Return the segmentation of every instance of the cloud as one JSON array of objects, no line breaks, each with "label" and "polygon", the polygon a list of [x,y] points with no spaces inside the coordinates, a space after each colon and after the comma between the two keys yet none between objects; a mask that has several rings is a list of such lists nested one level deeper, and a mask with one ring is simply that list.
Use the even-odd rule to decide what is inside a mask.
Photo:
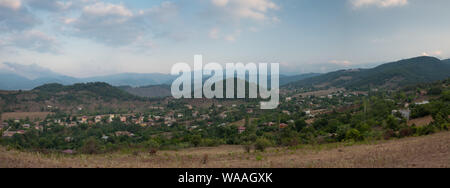
[{"label": "cloud", "polygon": [[25,31],[18,34],[13,34],[8,36],[4,39],[4,43],[0,44],[1,47],[16,48],[39,52],[44,53],[53,53],[57,54],[60,53],[60,49],[59,42],[54,38],[42,32],[35,30],[31,30],[29,31]]},{"label": "cloud", "polygon": [[83,13],[94,16],[116,16],[129,17],[133,16],[133,13],[123,5],[121,4],[118,5],[109,3],[99,2],[94,4],[86,6],[83,9]]},{"label": "cloud", "polygon": [[[64,23],[70,28],[72,28],[73,32],[76,36],[92,39],[104,44],[118,46],[129,45],[145,37],[150,34],[162,36],[166,36],[176,38],[177,35],[166,31],[160,26],[166,26],[171,24],[160,24],[167,22],[177,15],[177,8],[173,3],[167,2],[163,2],[162,4],[146,10],[133,11],[122,4],[118,4],[99,2],[87,5],[82,8],[81,16],[77,18],[68,18],[64,19]],[[157,31],[161,33],[156,34]]]},{"label": "cloud", "polygon": [[241,35],[242,31],[248,31],[251,27],[250,32],[256,32],[261,29],[256,29],[255,25],[260,27],[269,23],[276,23],[280,22],[280,19],[274,15],[274,12],[280,9],[280,6],[273,2],[273,0],[208,0],[212,4],[208,13],[210,14],[207,18],[215,26],[208,32],[208,37],[212,39],[222,39],[229,42],[235,42]]},{"label": "cloud", "polygon": [[350,66],[353,65],[351,64],[353,63],[347,60],[332,60],[328,62],[335,65],[343,66],[347,66],[345,67]]},{"label": "cloud", "polygon": [[31,28],[40,23],[40,21],[26,8],[21,0],[0,0],[0,30],[3,32],[7,32],[22,31]]},{"label": "cloud", "polygon": [[428,52],[424,52],[420,55],[427,56],[435,56],[439,57],[444,53],[440,50],[436,50],[438,51]]},{"label": "cloud", "polygon": [[29,79],[35,79],[44,77],[48,77],[61,76],[47,68],[42,67],[36,64],[26,65],[14,63],[6,62],[2,62],[4,63],[0,63],[0,71],[5,71],[12,72],[21,76],[25,77]]},{"label": "cloud", "polygon": [[13,10],[17,10],[21,8],[22,7],[22,3],[21,0],[0,0],[0,7],[5,7]]},{"label": "cloud", "polygon": [[271,10],[279,10],[279,6],[270,0],[211,0],[212,4],[216,7],[221,9],[227,14],[235,18],[240,19],[249,19],[261,21],[269,19],[267,14]]},{"label": "cloud", "polygon": [[70,9],[71,8],[81,4],[82,3],[86,1],[78,0],[71,1],[53,0],[26,0],[27,5],[34,9],[44,10],[47,11],[56,12]]},{"label": "cloud", "polygon": [[408,4],[409,3],[408,0],[349,0],[353,6],[353,7],[357,8],[371,6],[375,6],[383,8],[391,7],[395,7],[404,6]]},{"label": "cloud", "polygon": [[218,39],[220,36],[219,37],[220,31],[218,28],[214,28],[212,29],[211,29],[209,33],[209,37],[212,39]]}]

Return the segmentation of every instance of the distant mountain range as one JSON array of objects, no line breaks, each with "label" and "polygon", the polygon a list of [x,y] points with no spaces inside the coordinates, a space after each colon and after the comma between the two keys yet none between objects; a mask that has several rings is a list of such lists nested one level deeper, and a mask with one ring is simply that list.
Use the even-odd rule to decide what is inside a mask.
[{"label": "distant mountain range", "polygon": [[23,65],[11,63],[3,63],[0,67],[0,90],[30,90],[34,88],[45,84],[56,83],[64,85],[70,85],[78,83],[100,82],[104,82],[114,86],[128,86],[135,87],[151,85],[169,84],[175,77],[168,74],[151,73],[147,74],[127,73],[103,76],[84,78],[78,78],[62,75],[51,71],[51,70],[35,65]]},{"label": "distant mountain range", "polygon": [[[178,77],[167,74],[153,73],[144,74],[134,73],[126,73],[85,78],[78,78],[62,75],[34,64],[32,65],[23,65],[12,63],[4,63],[0,65],[0,90],[29,90],[45,84],[55,83],[65,85],[70,85],[78,83],[101,82],[107,83],[114,86],[130,86],[128,87],[122,87],[132,92],[140,94],[142,96],[166,96],[167,92],[165,92],[167,87],[161,87],[164,85],[169,85]],[[290,76],[280,75],[280,84],[282,85],[310,77],[320,75],[318,74],[311,73],[300,75]],[[143,90],[150,91],[148,90],[155,89],[163,92],[160,94],[145,94]],[[204,80],[208,78],[205,76]]]},{"label": "distant mountain range", "polygon": [[442,60],[433,57],[421,56],[423,57],[418,57],[385,64],[379,66],[371,69],[357,69],[343,70],[317,76],[290,83],[286,87],[296,88],[307,87],[342,87],[351,89],[354,88],[367,88],[371,87],[394,88],[399,86],[429,82],[446,79],[450,77],[450,59]]},{"label": "distant mountain range", "polygon": [[[394,88],[400,85],[428,82],[445,79],[450,77],[450,59],[442,60],[432,57],[423,56],[390,63],[383,64],[377,67],[369,69],[353,69],[343,70],[322,74],[311,73],[292,76],[280,75],[280,86],[295,88],[304,87],[334,87],[357,88],[379,87]],[[169,86],[176,77],[168,74],[152,73],[148,74],[128,73],[119,74],[86,78],[76,78],[62,75],[37,65],[22,65],[11,63],[4,63],[0,65],[0,90],[29,90],[45,84],[55,83],[65,85],[70,85],[78,83],[103,82],[115,86],[121,86],[121,89],[136,95],[144,97],[162,97],[170,95]]]}]

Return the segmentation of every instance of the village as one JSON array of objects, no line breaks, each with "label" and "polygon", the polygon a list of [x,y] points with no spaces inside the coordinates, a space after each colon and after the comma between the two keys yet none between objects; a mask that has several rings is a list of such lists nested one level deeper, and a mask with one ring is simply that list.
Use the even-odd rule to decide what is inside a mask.
[{"label": "village", "polygon": [[[207,108],[200,109],[190,104],[186,104],[181,100],[177,100],[179,104],[175,104],[176,108],[169,108],[166,106],[154,106],[146,112],[142,113],[127,114],[71,115],[63,113],[51,113],[43,119],[8,119],[1,122],[0,128],[3,132],[3,137],[11,137],[17,134],[23,134],[28,130],[33,129],[38,131],[55,126],[60,126],[69,128],[84,125],[90,126],[118,122],[126,126],[155,127],[170,127],[174,125],[183,125],[189,130],[195,130],[203,125],[210,126],[220,126],[237,125],[237,130],[239,134],[244,133],[249,122],[245,122],[245,118],[258,119],[259,115],[266,112],[259,109],[259,104],[255,102],[246,105],[237,103],[226,106],[219,104],[213,104]],[[270,121],[258,121],[258,126],[267,126],[272,127],[276,126],[281,130],[295,123],[293,117],[302,116],[308,125],[314,123],[315,117],[325,114],[333,112],[333,110],[342,110],[354,108],[358,108],[361,104],[356,104],[355,101],[367,96],[369,92],[348,92],[342,89],[333,89],[324,91],[308,92],[299,94],[289,93],[289,96],[285,96],[280,105],[280,108],[271,112],[277,114],[282,114],[283,118]],[[409,103],[404,103],[404,107],[397,110],[393,110],[392,114],[399,114],[403,117],[409,120],[411,111],[408,108]],[[135,134],[125,131],[118,131],[113,135],[118,136],[132,136]],[[416,105],[422,105],[430,103],[426,101],[417,102]],[[83,107],[76,107],[81,111]]]}]

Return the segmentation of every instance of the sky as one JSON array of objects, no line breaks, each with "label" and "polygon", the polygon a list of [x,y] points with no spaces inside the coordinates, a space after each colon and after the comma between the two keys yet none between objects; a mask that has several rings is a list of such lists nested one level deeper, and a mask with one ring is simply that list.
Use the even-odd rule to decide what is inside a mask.
[{"label": "sky", "polygon": [[0,61],[25,65],[38,65],[59,73],[76,77],[96,76],[128,72],[143,73],[169,73],[173,65],[179,62],[193,63],[194,55],[199,54],[203,55],[205,63],[211,62],[224,63],[280,63],[282,71],[295,74],[314,72],[326,72],[344,68],[359,67],[369,67],[378,64],[422,55],[433,56],[443,59],[450,58],[450,10],[450,1],[446,0],[129,0],[125,1],[113,0],[0,0]]}]

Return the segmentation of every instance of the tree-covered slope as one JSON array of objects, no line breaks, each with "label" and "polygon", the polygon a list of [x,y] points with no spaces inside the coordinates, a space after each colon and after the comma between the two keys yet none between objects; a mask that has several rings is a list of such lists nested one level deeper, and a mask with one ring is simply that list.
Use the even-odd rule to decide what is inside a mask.
[{"label": "tree-covered slope", "polygon": [[433,57],[415,57],[417,58],[407,59],[391,63],[384,64],[372,69],[364,69],[342,70],[303,80],[288,85],[287,87],[328,87],[362,88],[377,87],[394,88],[401,85],[405,85],[436,81],[445,79],[450,77],[450,62],[447,60],[442,61]]}]

